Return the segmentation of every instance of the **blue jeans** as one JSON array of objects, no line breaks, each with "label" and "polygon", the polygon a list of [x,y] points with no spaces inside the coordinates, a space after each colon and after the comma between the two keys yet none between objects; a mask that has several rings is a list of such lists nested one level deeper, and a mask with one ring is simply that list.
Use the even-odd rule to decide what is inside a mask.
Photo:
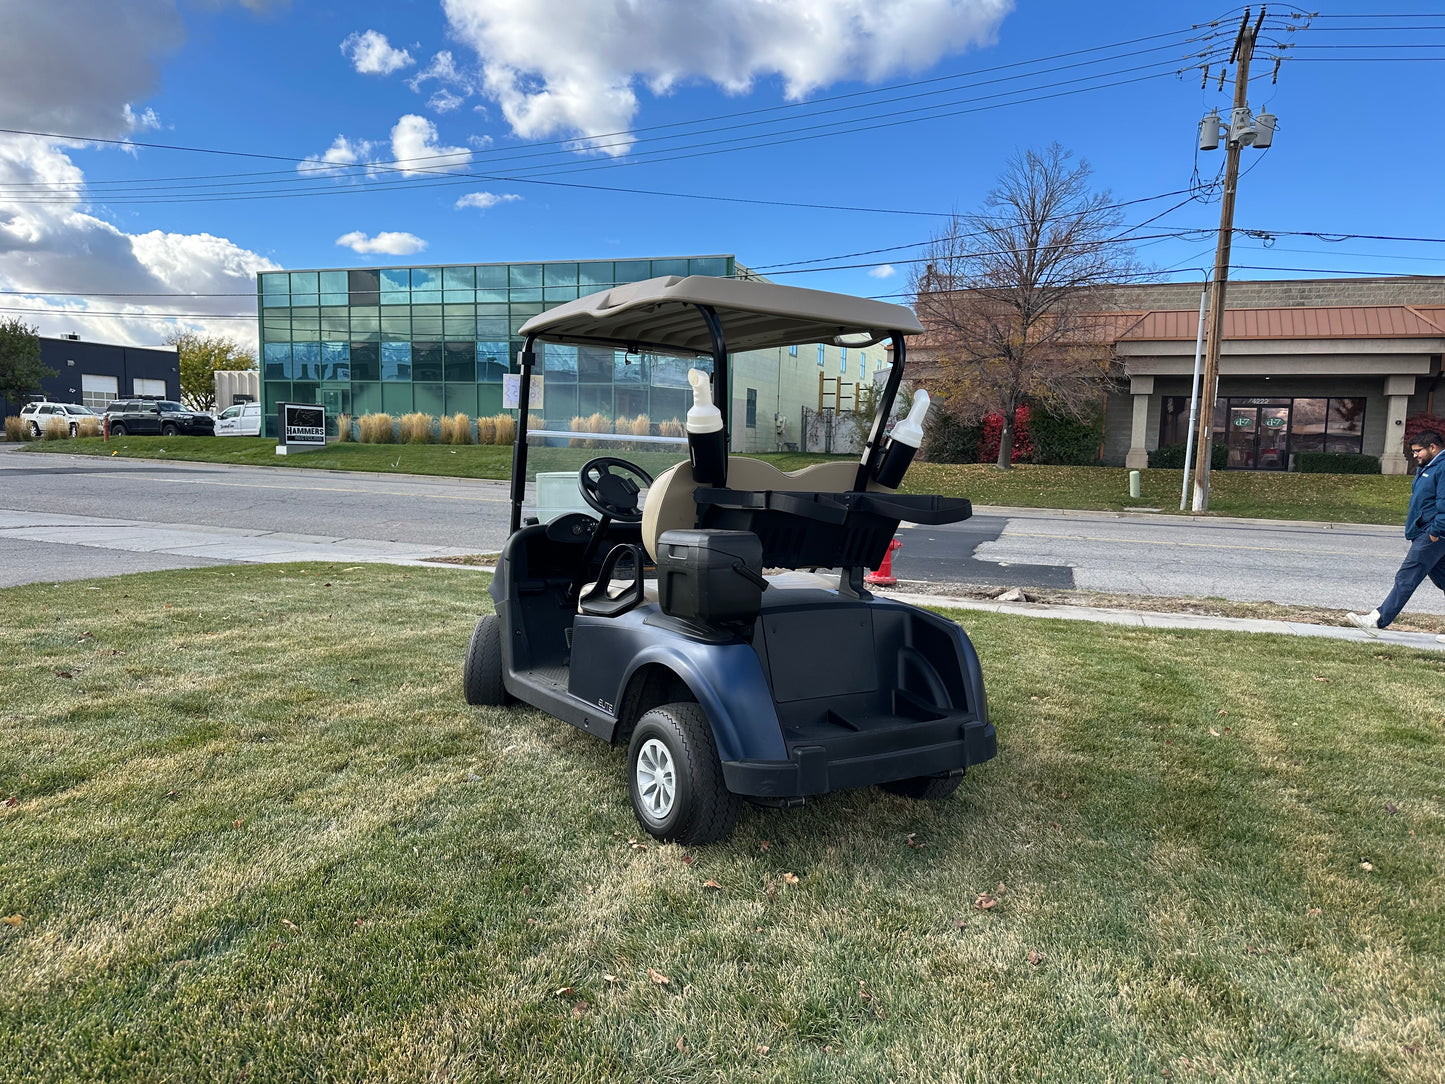
[{"label": "blue jeans", "polygon": [[1431,542],[1428,534],[1422,534],[1411,542],[1410,549],[1397,574],[1394,586],[1385,600],[1379,607],[1378,627],[1383,628],[1389,625],[1403,608],[1417,588],[1427,576],[1438,587],[1445,592],[1445,536],[1441,536],[1438,541]]}]

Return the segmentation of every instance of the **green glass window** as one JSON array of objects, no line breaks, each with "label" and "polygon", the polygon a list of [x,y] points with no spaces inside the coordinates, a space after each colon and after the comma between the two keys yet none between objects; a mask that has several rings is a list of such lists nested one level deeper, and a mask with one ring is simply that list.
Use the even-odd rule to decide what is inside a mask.
[{"label": "green glass window", "polygon": [[344,342],[321,342],[321,371],[323,380],[350,380],[349,344]]},{"label": "green glass window", "polygon": [[578,280],[578,263],[549,263],[544,265],[543,282],[544,287],[576,286]]},{"label": "green glass window", "polygon": [[320,330],[319,309],[314,308],[292,308],[292,341],[320,341]]},{"label": "green glass window", "polygon": [[542,368],[549,385],[557,382],[574,383],[578,380],[578,348],[570,345],[543,343],[543,363]]},{"label": "green glass window", "polygon": [[412,335],[414,339],[441,339],[443,332],[442,305],[414,305],[412,307]]},{"label": "green glass window", "polygon": [[408,305],[383,305],[381,309],[381,334],[383,340],[398,341],[411,340],[411,311]]},{"label": "green glass window", "polygon": [[443,269],[443,283],[444,289],[443,298],[444,302],[471,303],[475,301],[475,267],[448,267]]},{"label": "green glass window", "polygon": [[578,280],[581,292],[586,293],[613,286],[614,276],[614,270],[612,261],[598,261],[578,263]]},{"label": "green glass window", "polygon": [[615,282],[620,283],[643,281],[652,277],[650,261],[642,261],[616,261],[615,266]]},{"label": "green glass window", "polygon": [[292,356],[291,375],[295,380],[320,381],[320,342],[307,342],[305,343],[292,343]]},{"label": "green glass window", "polygon": [[477,379],[476,346],[474,341],[456,342],[449,341],[445,344],[444,361],[444,378],[446,382],[464,382],[475,383]]},{"label": "green glass window", "polygon": [[413,268],[410,273],[411,277],[411,300],[414,305],[440,304],[442,300],[442,279],[441,270],[437,268]]},{"label": "green glass window", "polygon": [[728,274],[727,265],[727,259],[723,257],[715,257],[713,258],[691,259],[688,262],[690,274],[724,277]]},{"label": "green glass window", "polygon": [[262,307],[289,307],[290,303],[289,286],[289,276],[285,273],[261,274],[262,302]]},{"label": "green glass window", "polygon": [[283,343],[264,343],[263,350],[263,378],[267,380],[280,379],[285,377],[290,366],[291,347],[289,342]]},{"label": "green glass window", "polygon": [[382,408],[381,385],[372,381],[363,383],[354,381],[352,385],[352,404],[353,412],[358,416],[369,413],[379,412]]},{"label": "green glass window", "polygon": [[349,351],[353,381],[376,381],[380,380],[379,351],[380,344],[376,342],[354,342],[349,344]]},{"label": "green glass window", "polygon": [[542,278],[542,264],[514,264],[509,267],[509,284],[512,289],[541,287],[543,285]]},{"label": "green glass window", "polygon": [[479,316],[476,322],[477,338],[489,340],[506,338],[510,333],[509,319],[505,316]]},{"label": "green glass window", "polygon": [[380,349],[381,380],[386,381],[408,381],[412,379],[412,344],[405,342],[382,342]]},{"label": "green glass window", "polygon": [[444,348],[442,342],[414,342],[412,346],[413,379],[419,381],[432,381],[439,382],[443,381],[444,365]]},{"label": "green glass window", "polygon": [[352,306],[350,313],[351,336],[353,340],[380,340],[380,309],[375,306]]},{"label": "green glass window", "polygon": [[689,261],[685,259],[671,259],[667,260],[652,260],[651,277],[672,276],[686,276],[689,272]]},{"label": "green glass window", "polygon": [[408,269],[385,269],[380,272],[381,305],[406,305],[410,303],[410,273]]},{"label": "green glass window", "polygon": [[348,272],[349,300],[352,305],[373,306],[379,304],[379,275],[376,269],[353,269]]},{"label": "green glass window", "polygon": [[324,271],[319,274],[320,296],[320,306],[341,306],[349,303],[348,291],[349,291],[347,271]]},{"label": "green glass window", "polygon": [[421,413],[437,416],[443,413],[445,401],[444,388],[441,383],[419,383],[414,385],[414,409]]}]

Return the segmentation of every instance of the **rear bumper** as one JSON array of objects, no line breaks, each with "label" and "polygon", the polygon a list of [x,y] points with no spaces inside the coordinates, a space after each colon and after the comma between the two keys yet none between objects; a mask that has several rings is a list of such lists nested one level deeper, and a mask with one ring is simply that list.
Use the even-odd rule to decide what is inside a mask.
[{"label": "rear bumper", "polygon": [[945,727],[936,724],[918,726],[915,741],[893,742],[894,748],[878,748],[854,741],[801,741],[790,745],[788,761],[739,760],[721,762],[727,789],[741,795],[775,798],[801,797],[917,777],[952,774],[993,758],[997,752],[996,731],[991,723],[971,719]]}]

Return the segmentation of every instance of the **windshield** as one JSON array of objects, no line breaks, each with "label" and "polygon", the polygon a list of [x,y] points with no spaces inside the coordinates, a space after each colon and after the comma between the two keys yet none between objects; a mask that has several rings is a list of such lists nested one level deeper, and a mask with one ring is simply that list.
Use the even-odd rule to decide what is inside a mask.
[{"label": "windshield", "polygon": [[[684,425],[691,400],[688,371],[695,367],[711,375],[712,359],[649,353],[632,354],[606,347],[538,343],[538,364],[529,404],[527,481],[565,472],[574,476],[584,463],[599,456],[618,456],[636,464],[653,476],[688,458]],[[512,389],[520,383],[515,374],[504,388],[504,405],[515,405]]]}]

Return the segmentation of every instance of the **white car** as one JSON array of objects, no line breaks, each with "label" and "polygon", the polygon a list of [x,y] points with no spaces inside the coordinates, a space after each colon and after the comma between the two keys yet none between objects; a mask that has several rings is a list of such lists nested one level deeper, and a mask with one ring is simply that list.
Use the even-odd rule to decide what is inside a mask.
[{"label": "white car", "polygon": [[220,413],[215,424],[215,436],[257,436],[261,435],[262,419],[262,405],[257,402],[235,403]]},{"label": "white car", "polygon": [[98,414],[90,408],[76,404],[62,404],[43,401],[29,403],[22,407],[19,417],[33,439],[41,436],[52,419],[60,418],[67,423],[69,436],[76,437],[81,419],[89,417],[98,419]]}]

